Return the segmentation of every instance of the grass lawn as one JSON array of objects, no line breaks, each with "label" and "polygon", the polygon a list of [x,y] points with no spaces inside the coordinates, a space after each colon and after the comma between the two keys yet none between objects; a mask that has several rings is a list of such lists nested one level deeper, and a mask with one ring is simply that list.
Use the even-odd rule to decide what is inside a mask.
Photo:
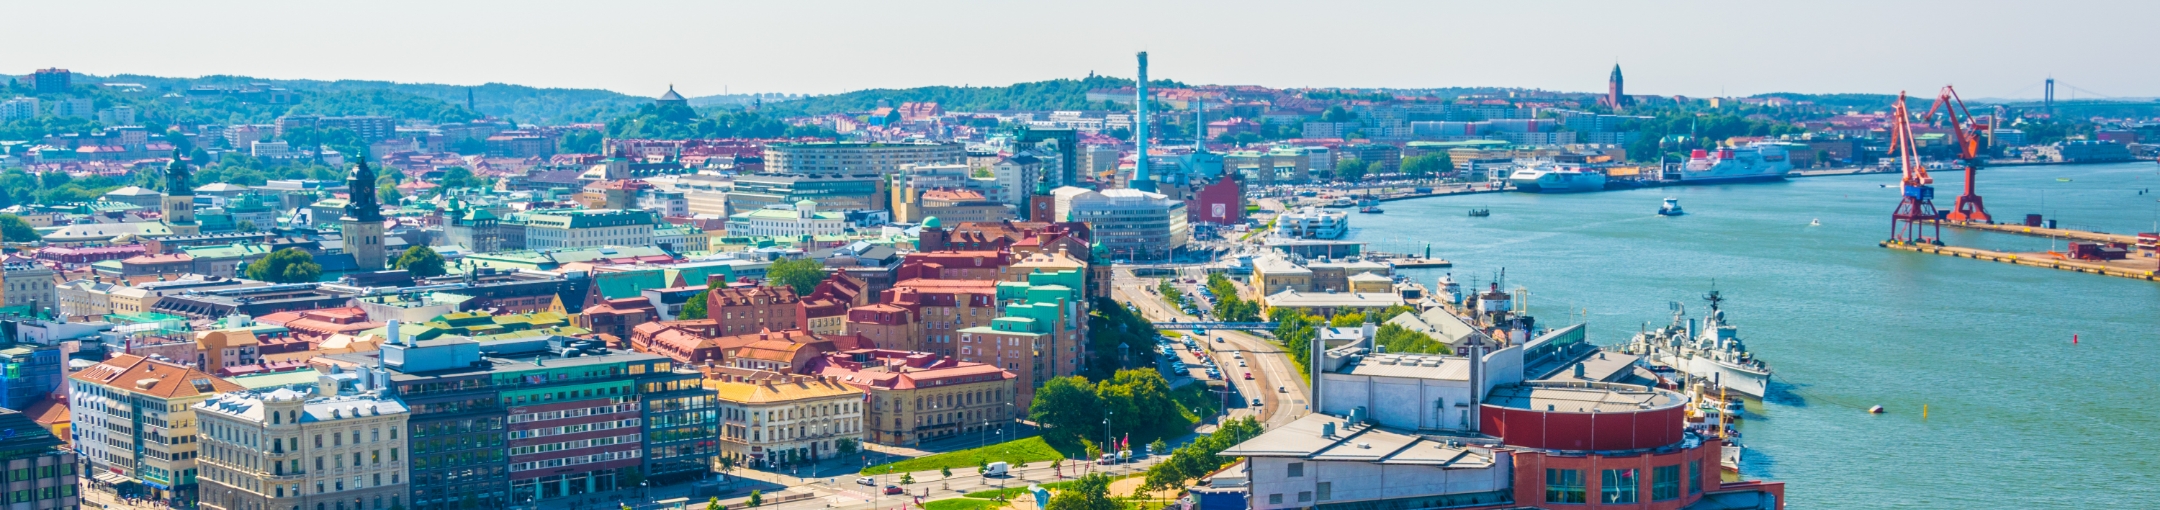
[{"label": "grass lawn", "polygon": [[930,501],[920,505],[925,510],[989,510],[1001,507],[1005,504],[987,499],[967,498],[954,498]]},{"label": "grass lawn", "polygon": [[987,462],[1007,462],[1016,466],[1027,463],[1041,462],[1067,458],[1040,436],[1036,436],[979,448],[949,452],[869,467],[860,472],[866,475],[888,473],[899,473],[921,471],[935,471],[942,468],[954,469],[957,476],[962,469],[972,470]]},{"label": "grass lawn", "polygon": [[[1222,397],[1208,390],[1207,384],[1190,384],[1172,391],[1172,397],[1179,404],[1180,414],[1187,420],[1182,430],[1166,431],[1166,436],[1174,436],[1189,430],[1205,418],[1217,414],[1221,407]],[[1224,377],[1242,377],[1225,371]],[[1160,455],[1167,452],[1154,452]]]},{"label": "grass lawn", "polygon": [[996,499],[1002,497],[1008,499],[1014,498],[1027,492],[1027,488],[1023,487],[1006,487],[1008,488],[981,491],[965,493],[964,496],[968,498],[985,499]]}]

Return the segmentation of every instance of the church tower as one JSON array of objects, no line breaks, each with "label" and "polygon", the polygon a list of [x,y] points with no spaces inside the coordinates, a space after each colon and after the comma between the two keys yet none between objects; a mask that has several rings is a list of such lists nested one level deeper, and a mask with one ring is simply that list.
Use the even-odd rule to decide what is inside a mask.
[{"label": "church tower", "polygon": [[357,267],[364,271],[375,271],[385,268],[386,255],[382,240],[384,229],[380,205],[377,199],[376,174],[362,157],[348,179],[349,200],[342,221],[343,252],[353,255]]},{"label": "church tower", "polygon": [[165,224],[174,236],[191,236],[200,234],[200,224],[196,222],[194,211],[194,199],[191,180],[191,170],[185,161],[176,157],[165,172],[167,193],[161,200],[161,213]]},{"label": "church tower", "polygon": [[1629,104],[1628,98],[1624,93],[1624,81],[1620,67],[1617,63],[1610,74],[1608,96],[1600,102],[1616,110]]}]

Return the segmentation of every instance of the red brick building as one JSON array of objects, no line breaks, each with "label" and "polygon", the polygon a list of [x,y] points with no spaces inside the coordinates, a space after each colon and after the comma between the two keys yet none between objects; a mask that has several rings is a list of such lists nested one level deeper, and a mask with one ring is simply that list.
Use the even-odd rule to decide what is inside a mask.
[{"label": "red brick building", "polygon": [[722,335],[736,335],[768,330],[779,331],[799,328],[797,306],[801,301],[792,288],[780,286],[729,287],[723,279],[714,276],[709,282],[707,319],[717,321]]},{"label": "red brick building", "polygon": [[631,336],[633,327],[658,320],[658,311],[649,299],[642,297],[612,299],[584,309],[576,317],[575,324],[598,335],[605,335],[612,338],[611,344],[619,344],[623,339]]}]

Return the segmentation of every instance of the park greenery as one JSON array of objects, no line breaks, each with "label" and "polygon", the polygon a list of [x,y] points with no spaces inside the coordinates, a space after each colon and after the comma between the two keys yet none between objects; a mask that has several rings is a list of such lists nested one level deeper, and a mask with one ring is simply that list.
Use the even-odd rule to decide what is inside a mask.
[{"label": "park greenery", "polygon": [[1278,323],[1272,334],[1292,354],[1288,357],[1297,365],[1301,373],[1308,373],[1312,344],[1318,337],[1318,327],[1358,327],[1368,322],[1382,323],[1374,340],[1390,352],[1413,353],[1448,353],[1446,345],[1420,332],[1383,322],[1404,313],[1415,313],[1413,308],[1399,305],[1374,312],[1360,312],[1346,309],[1341,310],[1329,317],[1304,313],[1289,308],[1276,308],[1269,311],[1269,320]]},{"label": "park greenery", "polygon": [[296,248],[285,248],[272,253],[246,266],[245,275],[247,279],[277,283],[310,283],[318,281],[322,272],[321,266],[313,261],[312,254]]},{"label": "park greenery", "polygon": [[1106,447],[1098,447],[1106,440],[1145,443],[1186,433],[1204,417],[1216,414],[1216,398],[1197,386],[1174,392],[1160,372],[1152,369],[1119,370],[1112,379],[1092,382],[1079,375],[1051,379],[1036,391],[1029,413],[1030,419],[1043,429],[1044,436],[1053,444],[1080,444],[1099,451],[1111,451]]},{"label": "park greenery", "polygon": [[813,126],[790,124],[754,111],[720,110],[704,116],[695,109],[687,106],[650,104],[640,106],[633,112],[614,118],[606,123],[608,136],[619,138],[689,139],[696,138],[834,137],[834,132]]},{"label": "park greenery", "polygon": [[1109,486],[1113,480],[1110,476],[1100,473],[1091,473],[1081,477],[1068,487],[1055,493],[1045,506],[1045,510],[1119,510],[1121,505],[1109,495]]},{"label": "park greenery", "polygon": [[1262,425],[1254,418],[1249,416],[1225,422],[1212,433],[1198,437],[1191,442],[1172,451],[1169,458],[1147,469],[1145,481],[1141,487],[1145,490],[1155,490],[1182,487],[1186,482],[1204,477],[1213,473],[1235,459],[1219,455],[1230,447],[1257,437],[1263,430]]},{"label": "park greenery", "polygon": [[1040,436],[1036,436],[987,445],[981,447],[954,451],[872,466],[860,471],[865,475],[928,471],[982,466],[992,462],[1006,462],[1015,466],[1028,463],[1048,461],[1064,458],[1063,454]]}]

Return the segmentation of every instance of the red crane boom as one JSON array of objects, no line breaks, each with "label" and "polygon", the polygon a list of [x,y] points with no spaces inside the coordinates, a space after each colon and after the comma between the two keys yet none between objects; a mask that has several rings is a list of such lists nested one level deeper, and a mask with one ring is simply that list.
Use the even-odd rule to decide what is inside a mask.
[{"label": "red crane boom", "polygon": [[[1906,105],[1906,94],[1902,91],[1893,107],[1894,121],[1892,129],[1890,153],[1895,154],[1902,170],[1901,189],[1901,201],[1892,218],[1891,241],[1897,243],[1919,243],[1940,244],[1940,216],[1932,204],[1933,190],[1931,177],[1921,162],[1911,129],[1910,121],[1913,117]],[[1932,228],[1933,235],[1922,236],[1922,230]]]},{"label": "red crane boom", "polygon": [[1988,124],[1980,122],[1970,113],[1952,86],[1945,85],[1928,112],[1921,117],[1923,121],[1932,122],[1936,113],[1941,111],[1952,127],[1957,148],[1957,158],[1964,166],[1965,177],[1962,194],[1957,198],[1952,211],[1948,212],[1947,219],[1951,221],[1992,223],[1992,217],[1986,211],[1982,199],[1975,191],[1976,171],[1979,164],[1978,154],[1982,133],[1992,131],[1992,123],[2000,120],[1991,118]]}]

